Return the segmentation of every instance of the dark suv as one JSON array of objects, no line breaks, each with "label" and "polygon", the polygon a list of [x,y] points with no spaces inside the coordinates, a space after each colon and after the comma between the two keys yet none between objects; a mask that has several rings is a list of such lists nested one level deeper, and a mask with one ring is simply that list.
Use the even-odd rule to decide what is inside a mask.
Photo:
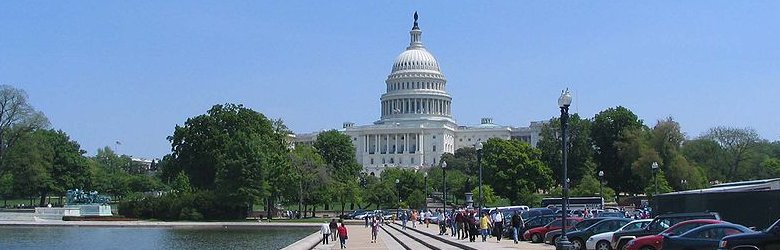
[{"label": "dark suv", "polygon": [[724,237],[720,242],[718,250],[737,250],[774,249],[780,249],[780,219],[772,223],[774,224],[762,231],[733,235]]},{"label": "dark suv", "polygon": [[680,213],[659,215],[649,224],[644,228],[624,231],[616,232],[613,234],[611,242],[613,249],[619,250],[623,250],[625,246],[629,241],[639,237],[657,234],[677,223],[684,221],[696,219],[711,219],[720,220],[720,217],[718,213],[706,212],[700,213]]}]

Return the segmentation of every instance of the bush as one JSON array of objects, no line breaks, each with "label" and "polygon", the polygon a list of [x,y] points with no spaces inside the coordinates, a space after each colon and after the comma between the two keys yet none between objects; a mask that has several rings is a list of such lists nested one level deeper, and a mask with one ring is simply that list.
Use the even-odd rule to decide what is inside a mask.
[{"label": "bush", "polygon": [[138,196],[121,201],[118,206],[119,214],[130,218],[151,219],[155,219],[168,221],[173,220],[227,220],[242,219],[246,218],[247,209],[245,204],[238,202],[232,201],[226,197],[221,197],[210,191],[198,191],[190,193],[169,193],[165,194],[160,197]]}]

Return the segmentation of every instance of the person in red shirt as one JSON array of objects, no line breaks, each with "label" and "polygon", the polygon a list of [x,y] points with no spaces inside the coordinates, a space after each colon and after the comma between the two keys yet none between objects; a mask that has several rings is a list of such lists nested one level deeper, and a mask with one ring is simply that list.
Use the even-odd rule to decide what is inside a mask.
[{"label": "person in red shirt", "polygon": [[342,223],[337,229],[340,241],[340,245],[341,249],[346,248],[346,241],[348,238],[347,228],[346,227],[342,221]]}]

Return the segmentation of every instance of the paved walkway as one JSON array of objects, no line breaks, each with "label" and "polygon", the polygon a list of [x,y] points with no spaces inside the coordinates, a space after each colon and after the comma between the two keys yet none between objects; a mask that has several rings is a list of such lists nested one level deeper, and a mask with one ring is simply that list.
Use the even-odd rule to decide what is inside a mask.
[{"label": "paved walkway", "polygon": [[[411,223],[409,223],[410,228],[404,231],[413,237],[421,239],[428,244],[441,249],[459,249],[461,248],[430,238],[433,237],[455,242],[477,249],[519,249],[542,250],[553,250],[554,246],[543,244],[538,244],[526,242],[520,242],[516,244],[510,239],[504,239],[500,242],[494,237],[488,239],[487,242],[481,242],[481,238],[478,237],[477,242],[469,242],[468,239],[464,240],[459,240],[448,235],[444,236],[438,236],[438,225],[432,224],[426,228],[425,225],[419,225],[415,228],[411,228]],[[367,228],[363,225],[347,225],[349,237],[347,244],[347,249],[405,249],[393,236],[412,249],[428,249],[430,248],[412,239],[408,236],[394,229],[387,225],[382,225],[386,230],[380,229],[377,243],[371,243],[370,228]],[[338,241],[325,245],[320,244],[313,249],[340,249]],[[394,228],[401,229],[400,223],[393,226]]]}]

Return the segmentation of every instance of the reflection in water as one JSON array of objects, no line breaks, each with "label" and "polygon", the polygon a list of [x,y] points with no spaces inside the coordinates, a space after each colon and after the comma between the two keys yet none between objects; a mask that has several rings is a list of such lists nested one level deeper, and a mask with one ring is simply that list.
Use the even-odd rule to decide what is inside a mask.
[{"label": "reflection in water", "polygon": [[286,246],[314,232],[314,229],[181,229],[155,228],[118,228],[86,227],[0,227],[0,249],[218,249],[222,250],[231,249],[278,249]]}]

